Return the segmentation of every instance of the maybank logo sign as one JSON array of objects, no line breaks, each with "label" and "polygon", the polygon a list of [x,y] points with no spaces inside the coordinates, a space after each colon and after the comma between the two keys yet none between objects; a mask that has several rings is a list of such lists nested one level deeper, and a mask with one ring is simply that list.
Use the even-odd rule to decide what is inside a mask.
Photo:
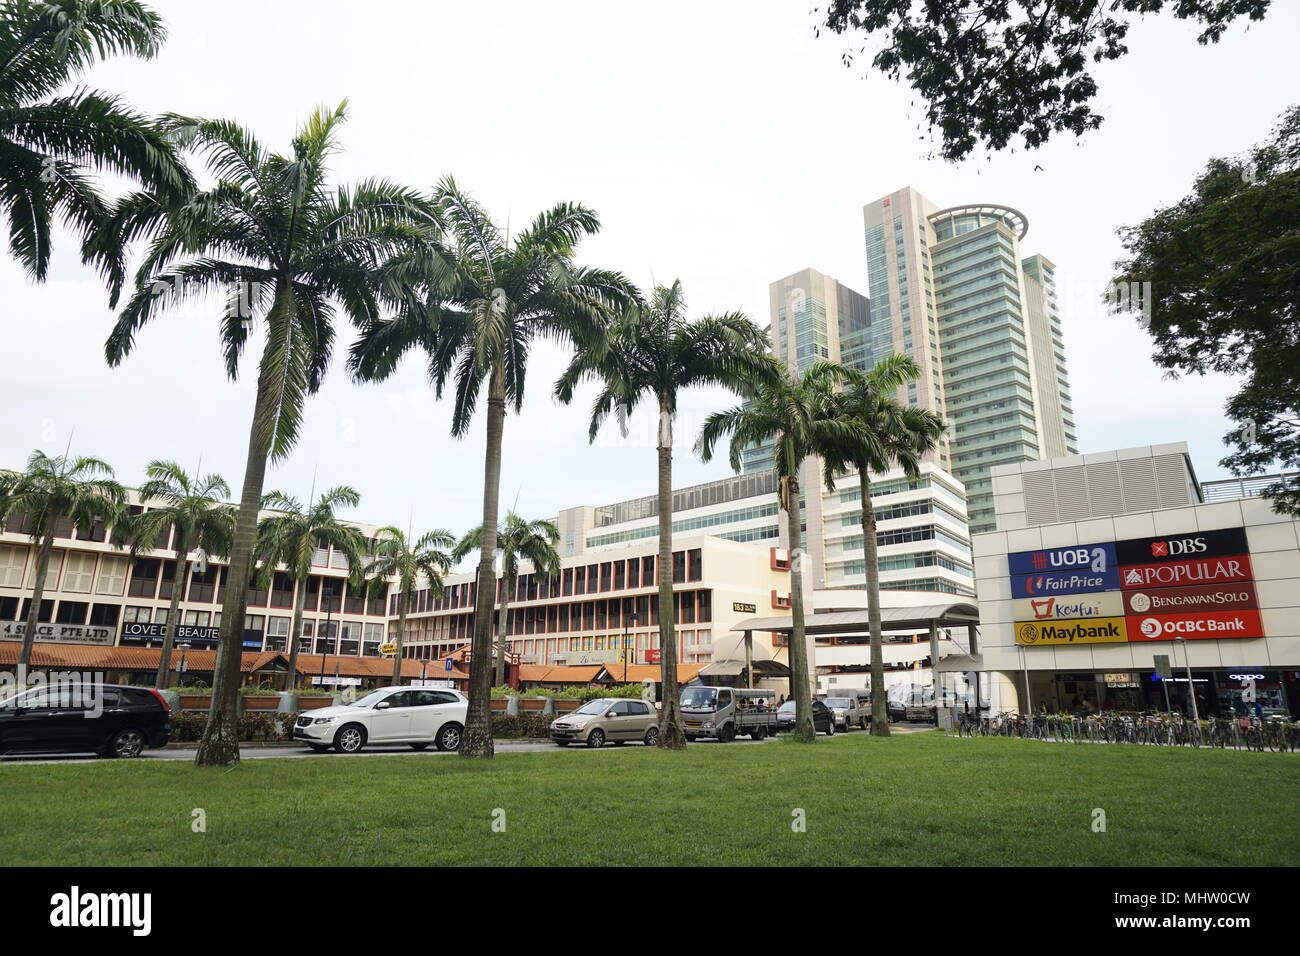
[{"label": "maybank logo sign", "polygon": [[1095,643],[1123,643],[1129,641],[1124,617],[1113,617],[1093,620],[1078,620],[1055,622],[1040,622],[1015,624],[1015,637],[1018,644],[1026,646]]}]

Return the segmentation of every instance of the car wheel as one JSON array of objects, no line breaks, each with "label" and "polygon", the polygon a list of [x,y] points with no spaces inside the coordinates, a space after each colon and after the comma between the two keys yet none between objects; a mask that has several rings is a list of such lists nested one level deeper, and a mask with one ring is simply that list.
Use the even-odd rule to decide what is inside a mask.
[{"label": "car wheel", "polygon": [[435,746],[440,751],[453,751],[458,749],[462,735],[462,727],[456,723],[447,723],[439,730],[435,740]]},{"label": "car wheel", "polygon": [[330,748],[330,745],[322,744],[312,743],[308,745],[314,752],[321,753],[327,752]]},{"label": "car wheel", "polygon": [[430,746],[429,742],[419,742],[408,744],[412,749],[418,751],[424,751]]},{"label": "car wheel", "polygon": [[558,747],[566,747],[569,745],[569,741],[564,741],[558,740],[554,741]]},{"label": "car wheel", "polygon": [[603,731],[598,728],[592,730],[589,734],[586,742],[588,747],[594,749],[599,749],[605,744],[605,735]]},{"label": "car wheel", "polygon": [[760,726],[753,729],[750,735],[751,739],[755,741],[762,741],[766,735],[766,729]]},{"label": "car wheel", "polygon": [[693,742],[698,738],[693,735],[684,735],[686,742]]},{"label": "car wheel", "polygon": [[719,731],[719,741],[723,743],[728,743],[733,741],[736,735],[734,725],[728,724]]},{"label": "car wheel", "polygon": [[125,729],[115,734],[111,739],[107,749],[107,753],[109,757],[126,759],[138,757],[144,750],[146,741],[144,735],[141,731],[133,729]]},{"label": "car wheel", "polygon": [[336,733],[333,743],[334,749],[341,753],[355,753],[361,750],[365,743],[366,737],[364,729],[358,724],[347,724]]},{"label": "car wheel", "polygon": [[826,732],[828,736],[834,736],[836,731],[835,730],[835,726],[833,721],[829,721],[827,725],[827,730]]},{"label": "car wheel", "polygon": [[659,730],[657,726],[653,726],[648,728],[643,739],[646,746],[657,746],[659,738]]}]

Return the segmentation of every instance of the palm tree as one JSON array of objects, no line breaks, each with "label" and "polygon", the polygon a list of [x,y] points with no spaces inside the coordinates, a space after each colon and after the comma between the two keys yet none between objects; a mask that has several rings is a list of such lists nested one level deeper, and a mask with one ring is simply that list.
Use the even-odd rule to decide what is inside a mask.
[{"label": "palm tree", "polygon": [[[498,531],[496,542],[497,550],[502,556],[502,590],[497,612],[497,665],[495,685],[504,685],[506,671],[505,652],[508,629],[507,624],[510,599],[517,586],[520,560],[529,560],[537,573],[549,575],[559,573],[560,557],[556,549],[560,536],[558,527],[552,522],[545,520],[526,521],[511,509],[507,514]],[[459,562],[471,551],[481,547],[482,527],[476,527],[464,535],[452,552],[453,562]]]},{"label": "palm tree", "polygon": [[277,569],[282,566],[295,587],[293,618],[291,625],[286,690],[293,690],[297,680],[297,663],[301,642],[306,592],[316,550],[329,544],[344,555],[348,565],[350,582],[354,588],[362,586],[365,567],[366,539],[358,529],[339,520],[334,513],[340,507],[356,508],[360,501],[360,493],[348,486],[338,486],[323,493],[313,505],[307,505],[287,493],[274,491],[263,497],[262,508],[271,513],[261,518],[257,528],[255,559],[263,562],[259,578],[264,588],[269,586]]},{"label": "palm tree", "polygon": [[672,572],[672,474],[673,428],[679,393],[690,387],[720,386],[746,395],[773,368],[765,357],[768,342],[764,331],[739,312],[705,316],[693,322],[688,319],[680,280],[669,286],[656,286],[652,302],[627,309],[611,329],[606,349],[578,353],[555,386],[558,399],[570,403],[577,383],[591,377],[603,383],[592,410],[589,438],[594,441],[600,427],[612,411],[624,422],[644,399],[656,401],[658,416],[658,571],[662,698],[659,747],[682,750],[686,744],[680,717]]},{"label": "palm tree", "polygon": [[[345,117],[346,103],[335,109],[315,110],[294,140],[288,157],[266,151],[251,133],[230,122],[172,117],[168,127],[179,141],[201,149],[220,182],[172,209],[147,193],[125,197],[113,211],[111,229],[124,245],[139,236],[150,239],[131,294],[105,346],[108,363],[117,367],[133,348],[136,332],[158,314],[185,301],[217,290],[225,293],[220,323],[227,371],[233,379],[256,318],[266,323],[235,534],[232,546],[210,713],[196,755],[197,765],[231,765],[239,761],[237,715],[240,654],[247,584],[254,574],[253,553],[267,461],[287,457],[297,438],[306,397],[319,389],[330,360],[337,307],[357,323],[376,321],[380,313],[379,278],[387,258],[416,249],[433,223],[430,206],[414,192],[382,181],[366,181],[353,188],[328,188],[327,161],[337,147],[337,131]],[[111,293],[115,303],[123,273],[120,262],[114,267]]]},{"label": "palm tree", "polygon": [[742,452],[748,447],[768,441],[774,442],[775,468],[779,483],[779,501],[787,516],[792,622],[789,650],[792,690],[796,703],[795,738],[808,743],[816,740],[811,711],[810,679],[806,645],[802,583],[803,547],[801,495],[799,473],[804,460],[836,440],[842,440],[851,426],[821,417],[820,396],[843,375],[843,366],[826,362],[815,364],[801,377],[776,358],[767,357],[773,368],[748,402],[728,410],[712,413],[706,420],[696,447],[704,461],[711,460],[713,448],[723,437],[730,436],[730,464],[739,472]]},{"label": "palm tree", "polygon": [[51,231],[56,215],[81,231],[84,260],[96,259],[95,231],[107,205],[91,171],[127,176],[169,198],[192,186],[190,175],[158,125],[125,106],[117,97],[82,87],[60,97],[58,89],[101,59],[122,53],[152,59],[166,37],[161,19],[146,6],[133,0],[8,0],[0,6],[0,223],[7,221],[10,251],[37,282],[46,279],[51,251]]},{"label": "palm tree", "polygon": [[494,754],[490,730],[491,640],[503,428],[508,404],[517,414],[523,402],[529,352],[540,337],[588,350],[602,344],[612,313],[636,300],[636,289],[619,273],[576,265],[573,256],[580,240],[599,231],[597,215],[582,205],[562,203],[542,213],[516,238],[505,237],[483,209],[449,178],[440,183],[433,198],[449,232],[448,242],[436,241],[397,275],[424,275],[420,295],[411,294],[394,320],[369,323],[352,349],[351,366],[358,379],[376,381],[388,377],[405,351],[417,345],[428,353],[429,375],[439,398],[449,379],[454,379],[452,434],[460,438],[468,431],[481,391],[487,390],[485,474],[467,722],[459,751],[463,756],[489,758]]},{"label": "palm tree", "polygon": [[133,561],[141,552],[150,550],[174,528],[173,548],[176,558],[176,570],[164,639],[155,682],[156,688],[164,688],[170,672],[170,661],[180,620],[180,604],[190,568],[190,552],[197,549],[209,555],[228,555],[235,524],[235,509],[224,502],[230,495],[229,486],[220,475],[191,476],[175,461],[155,460],[146,467],[147,482],[140,488],[141,502],[150,506],[147,511],[126,520],[116,537],[129,543]]},{"label": "palm tree", "polygon": [[29,458],[24,472],[0,471],[0,528],[12,517],[22,516],[35,548],[34,584],[17,665],[20,669],[28,666],[37,629],[48,567],[57,525],[62,520],[68,520],[81,532],[90,533],[97,523],[113,525],[120,520],[126,499],[125,491],[112,477],[113,469],[101,460],[93,457],[49,456],[37,449]]},{"label": "palm tree", "polygon": [[872,720],[873,734],[889,736],[888,714],[885,699],[876,518],[871,501],[870,476],[900,467],[909,478],[918,479],[920,460],[938,446],[946,426],[937,413],[901,403],[897,398],[897,389],[920,376],[920,369],[912,358],[895,353],[877,362],[871,370],[845,369],[838,389],[824,393],[824,414],[849,426],[835,441],[818,449],[825,465],[827,486],[833,489],[836,475],[856,471],[861,487],[862,511],[861,517],[868,598],[871,653]]},{"label": "palm tree", "polygon": [[448,531],[440,529],[427,532],[412,544],[399,528],[387,525],[376,533],[375,559],[368,571],[372,578],[383,581],[395,578],[398,612],[398,623],[392,680],[394,686],[400,682],[406,619],[416,584],[422,579],[426,582],[435,597],[441,597],[443,590],[443,577],[455,562],[444,549],[452,547],[455,542],[454,536]]}]

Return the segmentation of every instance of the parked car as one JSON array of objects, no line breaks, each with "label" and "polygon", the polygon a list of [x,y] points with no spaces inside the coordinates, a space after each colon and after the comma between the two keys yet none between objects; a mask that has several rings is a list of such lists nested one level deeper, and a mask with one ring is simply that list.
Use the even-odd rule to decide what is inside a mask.
[{"label": "parked car", "polygon": [[748,736],[753,740],[761,740],[777,731],[776,714],[771,705],[772,695],[771,690],[732,688],[696,685],[683,688],[680,699],[684,735],[689,742],[701,737],[714,738],[721,742],[730,742],[738,735]]},{"label": "parked car", "polygon": [[355,753],[369,744],[407,744],[417,750],[424,750],[432,743],[439,751],[454,750],[459,746],[465,724],[468,702],[464,695],[454,690],[398,686],[377,689],[348,704],[312,710],[299,715],[291,736],[320,753],[332,748],[341,753]]},{"label": "parked car", "polygon": [[[812,714],[815,732],[834,736],[835,730],[835,721],[832,711],[820,700],[814,699],[812,703]],[[793,729],[795,723],[796,711],[795,701],[789,699],[779,707],[777,713],[777,719],[778,731],[789,731]]]},{"label": "parked car", "polygon": [[561,747],[574,743],[583,743],[592,748],[598,748],[609,742],[620,745],[637,739],[649,747],[657,744],[659,734],[658,725],[658,714],[654,705],[646,701],[626,698],[603,698],[589,701],[575,710],[552,721],[550,728],[551,739]]},{"label": "parked car", "polygon": [[905,704],[901,701],[891,699],[886,701],[887,712],[888,718],[891,723],[905,721],[907,708]]},{"label": "parked car", "polygon": [[865,702],[855,696],[828,696],[822,700],[831,711],[838,728],[846,732],[852,727],[865,728],[871,718],[870,704],[869,700]]},{"label": "parked car", "polygon": [[171,712],[165,698],[153,689],[121,685],[81,683],[48,685],[23,691],[0,702],[0,754],[33,753],[93,753],[101,756],[121,758],[138,757],[145,749],[165,747],[171,735]]}]

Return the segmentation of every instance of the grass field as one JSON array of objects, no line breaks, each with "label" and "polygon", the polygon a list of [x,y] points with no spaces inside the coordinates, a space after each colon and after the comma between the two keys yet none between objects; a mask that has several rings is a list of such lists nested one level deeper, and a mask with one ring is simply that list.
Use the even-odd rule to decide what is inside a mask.
[{"label": "grass field", "polygon": [[[199,770],[184,762],[107,761],[89,765],[0,765],[0,859],[8,865],[511,864],[1088,865],[1295,865],[1300,863],[1300,838],[1296,827],[1300,758],[1290,755],[1110,745],[1070,745],[999,739],[958,740],[933,732],[878,740],[862,733],[821,740],[810,748],[783,741],[757,746],[696,745],[677,756],[637,747],[594,753],[564,751],[503,754],[490,763],[431,756],[248,760],[234,770]],[[190,830],[194,808],[206,810],[206,834]],[[1106,832],[1091,829],[1095,807],[1106,811]],[[807,832],[792,831],[795,808],[804,810]],[[493,832],[493,812],[505,811],[505,832]]]}]

